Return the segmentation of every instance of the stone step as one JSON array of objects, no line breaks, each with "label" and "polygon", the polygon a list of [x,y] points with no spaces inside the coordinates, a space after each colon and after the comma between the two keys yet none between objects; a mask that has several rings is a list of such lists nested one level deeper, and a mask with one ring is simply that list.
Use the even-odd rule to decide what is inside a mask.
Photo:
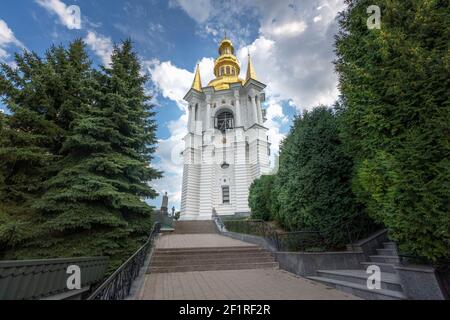
[{"label": "stone step", "polygon": [[374,265],[375,265],[379,266],[381,271],[384,272],[390,273],[394,273],[396,272],[394,266],[395,265],[391,263],[375,262],[361,262],[361,264],[364,270],[366,270],[369,266]]},{"label": "stone step", "polygon": [[196,259],[172,260],[169,261],[165,260],[159,260],[159,259],[152,261],[151,266],[154,267],[167,267],[178,266],[205,265],[228,264],[232,265],[249,263],[250,260],[252,264],[253,263],[262,263],[269,262],[267,263],[275,262],[274,258],[266,257],[255,257],[248,259],[245,257],[236,257],[232,258],[223,258],[201,259],[202,260]]},{"label": "stone step", "polygon": [[155,252],[155,254],[164,254],[168,255],[175,254],[179,254],[206,253],[204,254],[213,253],[223,253],[236,252],[242,254],[261,252],[266,252],[265,250],[259,247],[255,246],[243,246],[241,247],[214,247],[192,248],[180,248],[160,249],[158,248]]},{"label": "stone step", "polygon": [[384,263],[399,264],[400,260],[398,256],[388,256],[378,255],[374,255],[369,257],[372,262],[379,262]]},{"label": "stone step", "polygon": [[[367,280],[369,276],[364,270],[318,270],[316,274],[320,277],[349,282],[358,284],[363,285],[367,285]],[[381,275],[381,288],[384,289],[402,292],[402,288],[399,281],[397,274],[382,272]]]},{"label": "stone step", "polygon": [[367,288],[367,286],[351,282],[333,279],[322,277],[308,277],[308,279],[320,282],[324,284],[335,288],[339,290],[356,296],[364,299],[373,300],[401,300],[406,299],[403,293],[396,291],[384,289],[376,289],[372,290]]},{"label": "stone step", "polygon": [[175,227],[174,233],[177,234],[214,234],[218,233],[218,231],[213,220],[208,220],[206,221],[178,221],[174,223],[174,229]]},{"label": "stone step", "polygon": [[146,273],[161,273],[184,272],[204,271],[223,270],[233,270],[256,269],[271,269],[278,268],[278,263],[274,262],[263,262],[261,263],[249,263],[227,264],[219,263],[215,264],[199,265],[175,266],[167,267],[155,267],[151,266]]},{"label": "stone step", "polygon": [[390,249],[376,249],[378,254],[378,255],[389,256],[397,256],[397,254],[396,250]]},{"label": "stone step", "polygon": [[385,249],[391,249],[397,251],[396,243],[394,242],[383,242],[383,245]]},{"label": "stone step", "polygon": [[154,254],[152,257],[152,261],[169,261],[190,260],[199,260],[199,261],[211,259],[222,259],[239,258],[243,258],[249,260],[260,258],[267,258],[269,259],[274,257],[271,253],[261,251],[256,253],[247,253],[244,255],[238,252],[220,253],[211,253],[203,254],[201,253],[168,255],[164,254]]}]

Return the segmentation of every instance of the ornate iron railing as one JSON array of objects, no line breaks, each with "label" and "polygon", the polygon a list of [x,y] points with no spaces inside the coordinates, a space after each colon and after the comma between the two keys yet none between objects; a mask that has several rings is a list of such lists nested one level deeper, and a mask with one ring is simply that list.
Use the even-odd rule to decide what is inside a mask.
[{"label": "ornate iron railing", "polygon": [[161,226],[160,222],[156,222],[146,243],[139,249],[124,263],[100,286],[96,290],[87,300],[122,300],[128,297],[130,293],[131,287],[135,279],[137,278],[149,252],[153,245],[156,235],[160,232]]}]

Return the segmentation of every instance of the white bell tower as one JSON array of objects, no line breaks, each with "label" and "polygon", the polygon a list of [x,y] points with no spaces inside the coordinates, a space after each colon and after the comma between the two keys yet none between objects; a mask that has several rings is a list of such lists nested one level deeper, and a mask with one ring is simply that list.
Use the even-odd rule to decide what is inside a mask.
[{"label": "white bell tower", "polygon": [[264,90],[266,86],[258,80],[249,55],[246,80],[239,79],[240,69],[231,41],[225,38],[220,44],[218,57],[215,62],[214,73],[216,78],[209,83],[207,87],[202,87],[199,66],[197,69],[192,87],[184,99],[189,103],[188,133],[185,138],[183,183],[182,183],[181,220],[210,220],[214,210],[219,216],[250,215],[248,203],[249,188],[254,179],[270,173],[269,158],[269,144],[267,134],[268,129],[264,127],[265,115],[262,105],[265,98]]}]

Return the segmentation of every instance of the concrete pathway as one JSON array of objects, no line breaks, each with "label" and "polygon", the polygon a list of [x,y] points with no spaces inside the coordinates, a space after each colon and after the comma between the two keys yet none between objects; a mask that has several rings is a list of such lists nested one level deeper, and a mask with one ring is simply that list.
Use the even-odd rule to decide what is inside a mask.
[{"label": "concrete pathway", "polygon": [[[147,274],[135,298],[141,300],[349,300],[358,298],[326,286],[278,269],[252,269],[250,270],[231,270],[164,273]],[[251,244],[216,234],[165,234],[157,242],[156,247],[160,249],[226,247],[253,246]]]}]

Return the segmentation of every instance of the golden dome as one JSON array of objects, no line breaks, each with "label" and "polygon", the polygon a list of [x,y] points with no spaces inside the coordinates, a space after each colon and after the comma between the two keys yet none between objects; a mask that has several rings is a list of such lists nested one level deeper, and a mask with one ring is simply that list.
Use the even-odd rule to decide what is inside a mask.
[{"label": "golden dome", "polygon": [[235,51],[232,43],[229,39],[225,38],[220,44],[219,49],[219,57],[215,60],[214,71],[216,78],[210,82],[208,86],[212,86],[216,90],[225,90],[229,89],[231,83],[241,83],[245,82],[239,78],[240,71],[240,67],[237,59],[235,55]]}]

